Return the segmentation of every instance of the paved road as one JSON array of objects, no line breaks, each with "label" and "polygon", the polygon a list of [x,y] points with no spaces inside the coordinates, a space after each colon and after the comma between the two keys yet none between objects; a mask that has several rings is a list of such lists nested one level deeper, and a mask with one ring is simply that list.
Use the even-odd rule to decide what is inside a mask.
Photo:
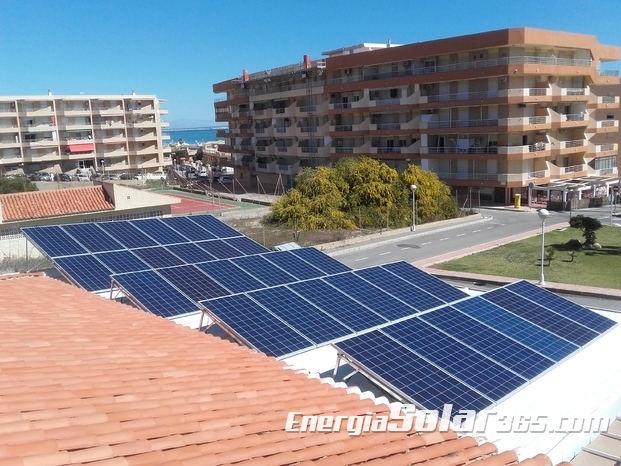
[{"label": "paved road", "polygon": [[[393,241],[381,243],[375,246],[366,245],[359,248],[355,247],[338,253],[337,259],[355,269],[367,267],[401,260],[415,262],[482,244],[496,241],[501,242],[506,238],[517,234],[541,230],[541,222],[535,210],[520,212],[482,208],[482,214],[487,218],[483,221],[443,231],[429,231],[422,234],[411,233]],[[621,311],[621,301],[598,298],[572,296],[567,297],[587,307],[608,309]],[[607,208],[580,210],[583,215],[598,218],[604,224],[609,225],[611,219]],[[546,226],[568,226],[569,214],[553,212],[546,222]],[[452,284],[483,290],[493,288],[468,283],[453,281]],[[621,215],[613,215],[612,223],[621,227]],[[617,212],[621,214],[621,208]]]}]

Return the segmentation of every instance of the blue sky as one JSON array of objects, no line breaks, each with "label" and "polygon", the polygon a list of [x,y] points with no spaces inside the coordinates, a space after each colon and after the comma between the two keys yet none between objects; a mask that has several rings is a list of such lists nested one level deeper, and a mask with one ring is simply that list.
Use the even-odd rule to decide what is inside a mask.
[{"label": "blue sky", "polygon": [[[320,58],[323,51],[365,42],[404,44],[511,27],[536,27],[596,35],[601,43],[621,46],[621,0],[520,0],[439,0],[431,1],[407,0],[377,1],[363,0],[252,1],[174,0],[0,0],[0,95],[46,94],[49,88],[55,94],[129,94],[133,90],[141,94],[155,94],[166,100],[171,126],[190,124],[208,124],[214,121],[212,84],[241,75],[243,69],[253,72],[300,62],[307,53],[314,59]],[[619,62],[612,69],[621,69]]]}]

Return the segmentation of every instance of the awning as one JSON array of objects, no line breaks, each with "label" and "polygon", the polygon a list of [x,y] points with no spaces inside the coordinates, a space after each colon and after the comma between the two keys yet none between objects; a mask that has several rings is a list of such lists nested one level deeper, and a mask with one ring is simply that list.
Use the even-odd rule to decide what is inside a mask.
[{"label": "awning", "polygon": [[94,150],[94,145],[93,143],[89,143],[87,144],[72,144],[68,146],[68,150],[72,153],[93,152]]}]

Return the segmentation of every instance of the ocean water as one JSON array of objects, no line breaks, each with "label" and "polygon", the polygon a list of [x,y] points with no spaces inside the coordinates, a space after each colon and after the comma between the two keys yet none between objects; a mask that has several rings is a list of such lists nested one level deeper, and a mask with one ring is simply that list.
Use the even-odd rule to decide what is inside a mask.
[{"label": "ocean water", "polygon": [[218,140],[215,129],[195,130],[177,131],[179,130],[170,129],[172,130],[164,131],[164,134],[169,134],[170,138],[169,143],[175,143],[182,139],[185,143],[192,144],[201,143]]}]

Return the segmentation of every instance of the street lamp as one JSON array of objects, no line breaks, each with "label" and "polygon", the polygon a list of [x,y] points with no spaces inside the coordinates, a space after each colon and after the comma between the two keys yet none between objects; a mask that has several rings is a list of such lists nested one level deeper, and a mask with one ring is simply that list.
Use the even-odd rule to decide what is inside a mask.
[{"label": "street lamp", "polygon": [[545,209],[538,210],[538,215],[542,222],[542,233],[541,256],[541,272],[539,284],[542,286],[545,286],[544,271],[544,263],[545,241],[545,224],[546,220],[550,215],[549,210]]},{"label": "street lamp", "polygon": [[411,231],[416,231],[416,199],[415,194],[417,189],[416,185],[412,184],[410,188],[413,194],[412,201],[412,224]]}]

